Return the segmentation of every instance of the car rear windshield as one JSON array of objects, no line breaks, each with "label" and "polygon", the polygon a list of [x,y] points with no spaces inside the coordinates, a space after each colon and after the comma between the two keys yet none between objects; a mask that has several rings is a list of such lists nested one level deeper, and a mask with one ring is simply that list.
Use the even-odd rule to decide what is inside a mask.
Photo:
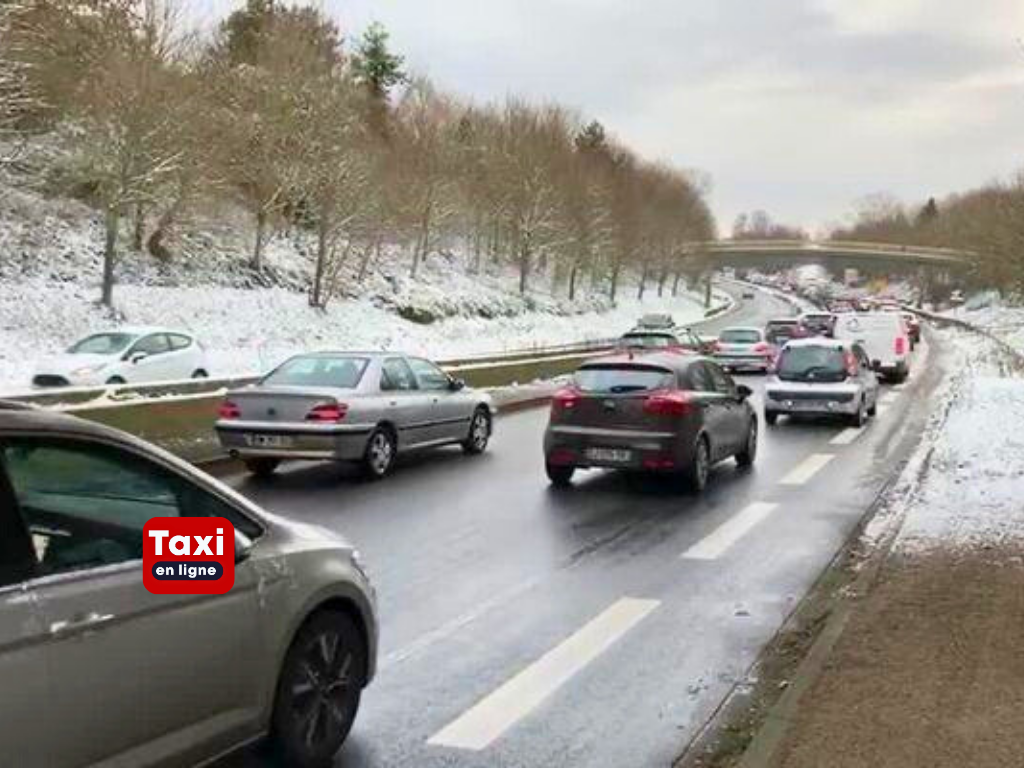
[{"label": "car rear windshield", "polygon": [[742,344],[754,344],[761,341],[761,335],[759,331],[755,330],[732,329],[723,331],[720,335],[720,341],[727,343]]},{"label": "car rear windshield", "polygon": [[790,381],[843,381],[846,377],[845,357],[842,348],[822,346],[790,346],[783,350],[777,364],[777,374],[780,379]]},{"label": "car rear windshield", "polygon": [[636,346],[648,348],[656,347],[661,348],[678,345],[678,340],[674,337],[662,334],[628,334],[622,337],[622,342],[628,346]]},{"label": "car rear windshield", "polygon": [[356,388],[368,363],[368,358],[358,357],[341,357],[307,356],[293,358],[285,362],[263,379],[262,384],[273,386],[322,387],[345,389]]},{"label": "car rear windshield", "polygon": [[90,336],[77,342],[68,349],[68,353],[85,354],[113,355],[124,351],[137,336],[126,333],[102,333]]},{"label": "car rear windshield", "polygon": [[589,366],[579,369],[574,376],[574,384],[580,391],[598,393],[621,393],[654,390],[669,387],[673,384],[673,373],[667,369],[650,366],[626,365],[612,365]]}]

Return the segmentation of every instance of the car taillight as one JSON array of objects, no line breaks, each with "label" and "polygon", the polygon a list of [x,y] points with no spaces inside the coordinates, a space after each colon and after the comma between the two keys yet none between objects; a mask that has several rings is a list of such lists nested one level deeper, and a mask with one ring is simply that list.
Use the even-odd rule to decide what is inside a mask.
[{"label": "car taillight", "polygon": [[713,352],[721,352],[723,348],[723,344],[717,340],[712,343],[711,348]]},{"label": "car taillight", "polygon": [[688,393],[676,390],[661,390],[653,393],[646,398],[643,408],[646,413],[654,415],[683,416],[692,412],[694,407]]},{"label": "car taillight", "polygon": [[335,404],[325,404],[314,406],[306,416],[306,421],[323,422],[338,422],[344,419],[347,413],[348,406],[345,404],[337,403]]},{"label": "car taillight", "polygon": [[905,336],[898,336],[895,340],[895,347],[894,345],[895,354],[902,355],[906,353],[907,340]]},{"label": "car taillight", "polygon": [[764,354],[769,352],[770,348],[768,344],[764,342],[759,342],[753,346],[753,351],[760,354]]},{"label": "car taillight", "polygon": [[849,351],[844,354],[844,363],[846,371],[848,377],[855,377],[858,372],[858,365],[856,356]]},{"label": "car taillight", "polygon": [[571,410],[576,407],[581,398],[580,392],[573,388],[563,388],[555,393],[552,398],[552,410],[559,411]]},{"label": "car taillight", "polygon": [[218,412],[218,418],[226,420],[236,419],[240,418],[241,414],[240,408],[234,403],[226,399],[219,407]]}]

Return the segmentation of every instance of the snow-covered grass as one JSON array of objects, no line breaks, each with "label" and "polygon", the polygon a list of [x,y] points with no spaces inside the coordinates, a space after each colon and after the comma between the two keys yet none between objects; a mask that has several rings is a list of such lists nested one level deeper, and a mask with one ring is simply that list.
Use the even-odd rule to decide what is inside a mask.
[{"label": "snow-covered grass", "polygon": [[936,396],[938,418],[917,450],[918,462],[911,461],[913,490],[908,496],[904,518],[895,551],[912,555],[935,550],[952,551],[994,547],[1007,543],[1024,544],[1024,507],[1021,503],[1021,490],[1024,486],[1024,379],[1008,374],[1005,357],[994,343],[960,331],[943,332],[943,343],[953,346],[956,356],[942,390]]}]

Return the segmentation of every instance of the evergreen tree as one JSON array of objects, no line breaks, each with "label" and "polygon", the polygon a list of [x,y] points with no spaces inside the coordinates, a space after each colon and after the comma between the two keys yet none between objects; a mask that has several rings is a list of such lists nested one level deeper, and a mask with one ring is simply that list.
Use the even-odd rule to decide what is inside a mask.
[{"label": "evergreen tree", "polygon": [[939,212],[937,204],[934,197],[930,197],[917,216],[917,225],[926,225],[938,218]]},{"label": "evergreen tree", "polygon": [[403,68],[404,58],[393,53],[389,47],[389,33],[380,23],[374,22],[365,31],[353,59],[353,66],[358,80],[366,87],[371,98],[380,103],[385,103],[392,88],[407,81],[407,76]]}]

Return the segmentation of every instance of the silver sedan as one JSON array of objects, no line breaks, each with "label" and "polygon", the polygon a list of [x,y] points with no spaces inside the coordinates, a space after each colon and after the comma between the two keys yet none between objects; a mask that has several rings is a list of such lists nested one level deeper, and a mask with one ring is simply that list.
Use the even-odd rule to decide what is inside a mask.
[{"label": "silver sedan", "polygon": [[486,449],[492,430],[492,405],[488,393],[470,389],[428,360],[398,353],[376,352],[321,352],[293,356],[252,387],[230,392],[221,406],[215,427],[221,443],[230,455],[243,459],[252,473],[263,476],[272,474],[282,459],[305,459],[360,462],[369,478],[381,478],[390,471],[399,452],[459,443],[467,454],[479,454]]}]

